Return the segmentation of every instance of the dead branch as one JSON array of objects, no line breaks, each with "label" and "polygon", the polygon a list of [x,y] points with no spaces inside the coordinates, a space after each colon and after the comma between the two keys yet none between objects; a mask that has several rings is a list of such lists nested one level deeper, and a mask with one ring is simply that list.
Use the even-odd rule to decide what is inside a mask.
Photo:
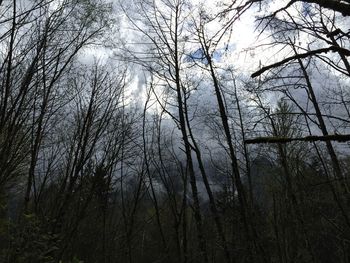
[{"label": "dead branch", "polygon": [[249,144],[270,143],[279,143],[283,144],[295,141],[304,141],[308,142],[323,141],[332,141],[343,142],[350,141],[350,134],[341,134],[343,135],[337,134],[332,134],[334,135],[318,136],[310,136],[294,138],[278,137],[257,137],[259,138],[249,139],[245,140],[245,144]]},{"label": "dead branch", "polygon": [[324,53],[328,53],[329,51],[336,52],[343,54],[346,56],[350,56],[350,50],[349,50],[339,47],[333,46],[329,46],[331,47],[314,50],[304,53],[295,55],[282,60],[282,61],[263,67],[259,70],[252,74],[251,77],[254,78],[261,75],[262,74],[266,71],[270,69],[278,67],[283,65],[293,60],[305,58],[315,55]]}]

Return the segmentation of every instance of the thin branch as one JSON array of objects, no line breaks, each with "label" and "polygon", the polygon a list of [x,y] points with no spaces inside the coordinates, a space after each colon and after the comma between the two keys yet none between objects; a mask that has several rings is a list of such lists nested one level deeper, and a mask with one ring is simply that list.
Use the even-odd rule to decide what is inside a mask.
[{"label": "thin branch", "polygon": [[295,55],[287,58],[279,62],[263,67],[262,68],[251,75],[252,78],[258,77],[266,71],[283,65],[293,60],[305,58],[315,55],[324,53],[328,53],[329,51],[336,52],[343,54],[346,56],[350,56],[350,50],[344,48],[333,46],[329,46],[331,47],[319,49],[300,54]]},{"label": "thin branch", "polygon": [[282,143],[282,144],[291,142],[296,141],[304,141],[308,142],[323,141],[330,141],[345,142],[350,141],[350,134],[332,134],[334,135],[318,136],[310,136],[294,138],[280,137],[260,137],[253,139],[249,139],[245,140],[245,144],[250,144],[269,143]]}]

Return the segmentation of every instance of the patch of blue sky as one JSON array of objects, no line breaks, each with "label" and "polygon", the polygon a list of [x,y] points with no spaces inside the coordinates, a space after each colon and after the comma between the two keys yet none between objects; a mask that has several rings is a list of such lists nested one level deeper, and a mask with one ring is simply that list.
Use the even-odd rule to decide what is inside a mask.
[{"label": "patch of blue sky", "polygon": [[[187,55],[185,57],[184,61],[187,62],[194,62],[201,63],[205,65],[209,64],[205,56],[204,52],[202,48],[198,48],[198,49]],[[222,62],[223,57],[227,52],[231,52],[235,49],[236,45],[235,44],[231,44],[222,48],[215,50],[211,56],[214,63],[218,63]]]}]

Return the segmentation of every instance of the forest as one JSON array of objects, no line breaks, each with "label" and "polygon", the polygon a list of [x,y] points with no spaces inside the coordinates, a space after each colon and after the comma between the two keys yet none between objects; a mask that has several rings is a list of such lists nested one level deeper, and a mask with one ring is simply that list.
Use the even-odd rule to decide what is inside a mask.
[{"label": "forest", "polygon": [[0,0],[0,263],[7,263],[327,263],[350,263],[350,0],[17,0]]}]

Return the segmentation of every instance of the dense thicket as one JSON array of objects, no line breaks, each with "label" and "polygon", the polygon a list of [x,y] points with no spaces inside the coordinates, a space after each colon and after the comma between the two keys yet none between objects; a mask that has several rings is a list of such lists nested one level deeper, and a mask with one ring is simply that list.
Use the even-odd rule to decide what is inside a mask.
[{"label": "dense thicket", "polygon": [[[281,1],[266,0],[218,1],[214,4],[187,0],[137,0],[125,3],[100,0],[0,0],[0,262],[12,263],[127,262],[131,263],[158,262],[218,262],[235,263],[350,262],[350,191],[349,187],[350,89],[350,2],[345,0]],[[243,50],[237,48],[243,42],[242,25],[255,16],[254,32],[257,42]]]}]

